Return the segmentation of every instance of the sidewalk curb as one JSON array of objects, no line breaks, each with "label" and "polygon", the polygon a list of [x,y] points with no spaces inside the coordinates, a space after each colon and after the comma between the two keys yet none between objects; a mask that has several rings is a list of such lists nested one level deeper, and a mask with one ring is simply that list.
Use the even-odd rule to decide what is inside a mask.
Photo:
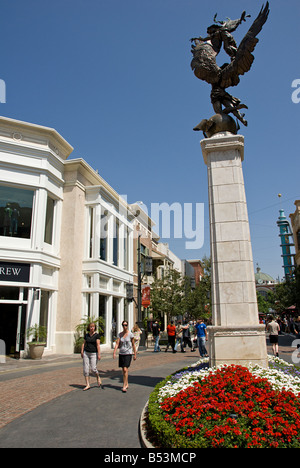
[{"label": "sidewalk curb", "polygon": [[146,422],[147,414],[148,410],[149,400],[148,400],[145,406],[142,411],[139,423],[139,432],[140,440],[142,448],[151,449],[155,449],[155,448],[148,440],[146,436],[146,431],[143,426]]}]

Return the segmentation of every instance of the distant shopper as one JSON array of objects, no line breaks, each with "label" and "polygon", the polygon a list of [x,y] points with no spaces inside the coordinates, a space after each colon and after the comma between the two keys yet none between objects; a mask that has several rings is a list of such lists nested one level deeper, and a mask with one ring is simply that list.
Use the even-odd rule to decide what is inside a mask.
[{"label": "distant shopper", "polygon": [[279,324],[275,321],[273,316],[270,316],[270,321],[267,326],[267,330],[270,334],[269,338],[272,345],[273,351],[274,356],[278,356],[277,357],[279,356],[278,350],[279,352],[278,345],[278,337],[280,330]]},{"label": "distant shopper", "polygon": [[186,319],[182,327],[183,331],[183,345],[185,348],[187,344],[190,347],[192,352],[194,352],[195,351],[192,341],[191,342],[190,324]]},{"label": "distant shopper", "polygon": [[178,352],[175,349],[175,348],[176,328],[173,321],[172,320],[168,326],[167,325],[168,343],[165,352],[167,352],[170,345],[172,347],[173,353],[174,353]]},{"label": "distant shopper", "polygon": [[119,367],[122,368],[123,374],[123,385],[122,392],[125,393],[127,392],[129,386],[128,381],[128,376],[129,370],[132,360],[132,355],[135,361],[137,357],[136,353],[135,342],[133,333],[129,331],[128,326],[128,322],[123,320],[122,324],[123,328],[123,332],[118,335],[113,355],[114,360],[118,349],[119,349]]},{"label": "distant shopper", "polygon": [[136,351],[137,354],[138,352],[139,346],[142,333],[142,331],[139,327],[137,322],[133,327],[132,332],[134,336],[134,339]]},{"label": "distant shopper", "polygon": [[152,328],[153,338],[155,343],[154,350],[154,352],[160,352],[161,350],[159,345],[160,335],[160,330],[159,323],[157,320],[153,323]]},{"label": "distant shopper", "polygon": [[181,350],[181,352],[185,352],[183,345],[183,330],[181,321],[179,321],[177,322],[176,331],[176,337],[175,350],[176,352],[179,344],[180,344]]},{"label": "distant shopper", "polygon": [[100,348],[100,335],[96,331],[96,326],[94,323],[90,323],[87,329],[88,332],[84,338],[84,342],[81,349],[81,356],[83,359],[83,373],[86,381],[86,385],[84,391],[90,390],[90,371],[96,376],[99,388],[100,386],[103,390],[103,387],[97,366],[97,361],[100,361],[101,357]]},{"label": "distant shopper", "polygon": [[197,322],[196,327],[198,347],[199,347],[199,352],[201,357],[207,357],[208,355],[206,348],[206,341],[208,341],[207,327],[202,319],[198,319]]}]

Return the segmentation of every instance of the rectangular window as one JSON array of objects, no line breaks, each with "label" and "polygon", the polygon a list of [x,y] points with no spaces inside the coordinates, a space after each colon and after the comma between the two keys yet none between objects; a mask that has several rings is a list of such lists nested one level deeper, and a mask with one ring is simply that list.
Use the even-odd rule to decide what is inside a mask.
[{"label": "rectangular window", "polygon": [[0,186],[0,236],[24,238],[30,239],[31,229],[32,215],[34,191],[25,189],[15,188],[17,187]]},{"label": "rectangular window", "polygon": [[44,242],[49,244],[52,245],[53,239],[53,234],[54,216],[54,212],[55,200],[48,196],[47,199],[46,220],[45,227],[45,231]]},{"label": "rectangular window", "polygon": [[119,321],[119,299],[113,296],[112,318],[112,332],[113,340],[114,342],[117,338],[119,326],[118,319]]},{"label": "rectangular window", "polygon": [[90,317],[92,316],[92,294],[88,293],[86,296],[87,304],[87,316]]},{"label": "rectangular window", "polygon": [[51,294],[50,291],[42,290],[41,293],[40,315],[40,323],[39,321],[40,326],[45,326],[48,332],[48,321],[49,307],[49,303]]},{"label": "rectangular window", "polygon": [[115,225],[113,243],[113,261],[114,265],[119,265],[119,221],[117,218],[115,221]]},{"label": "rectangular window", "polygon": [[92,207],[89,210],[90,221],[89,230],[89,258],[92,258],[93,256],[93,231],[94,219],[93,221],[94,215],[94,211]]},{"label": "rectangular window", "polygon": [[102,207],[101,216],[101,220],[100,239],[100,259],[106,261],[107,261],[107,241],[108,225],[108,221],[107,216],[104,212],[103,208]]},{"label": "rectangular window", "polygon": [[125,228],[124,235],[124,269],[127,270],[129,269],[129,235],[129,230],[126,226]]},{"label": "rectangular window", "polygon": [[19,288],[17,287],[0,287],[0,300],[12,300],[16,301],[19,300]]},{"label": "rectangular window", "polygon": [[103,334],[101,332],[101,344],[105,344],[106,342],[106,310],[107,300],[106,296],[100,295],[99,296],[99,318],[100,316],[103,320],[103,326],[102,324]]}]

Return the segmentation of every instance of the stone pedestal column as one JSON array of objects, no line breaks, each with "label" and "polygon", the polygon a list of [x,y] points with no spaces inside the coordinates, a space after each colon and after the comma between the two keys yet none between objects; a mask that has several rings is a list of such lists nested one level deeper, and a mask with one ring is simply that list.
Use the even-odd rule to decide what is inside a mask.
[{"label": "stone pedestal column", "polygon": [[203,156],[208,169],[208,179],[212,268],[212,326],[208,327],[209,337],[209,344],[210,366],[216,366],[222,364],[238,364],[247,366],[251,361],[267,368],[267,355],[265,329],[259,322],[251,242],[242,166],[242,162],[244,158],[244,137],[240,135],[235,135],[225,132],[201,141]]}]

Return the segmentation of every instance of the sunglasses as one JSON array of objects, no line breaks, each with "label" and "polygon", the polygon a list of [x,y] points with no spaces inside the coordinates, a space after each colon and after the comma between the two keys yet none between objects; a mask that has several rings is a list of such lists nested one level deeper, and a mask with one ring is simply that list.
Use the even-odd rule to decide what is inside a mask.
[{"label": "sunglasses", "polygon": [[124,322],[123,327],[128,327],[128,324],[125,324]]}]

